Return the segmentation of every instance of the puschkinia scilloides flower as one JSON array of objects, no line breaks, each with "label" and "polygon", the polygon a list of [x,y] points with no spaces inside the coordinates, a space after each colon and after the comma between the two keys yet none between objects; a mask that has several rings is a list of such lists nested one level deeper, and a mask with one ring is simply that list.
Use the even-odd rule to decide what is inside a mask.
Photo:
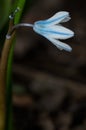
[{"label": "puschkinia scilloides flower", "polygon": [[49,40],[51,42],[58,48],[61,50],[65,50],[70,52],[72,49],[70,46],[65,43],[64,43],[58,40],[62,40],[70,38],[74,36],[74,32],[69,29],[66,28],[61,25],[61,23],[66,22],[70,20],[69,12],[63,11],[60,12],[56,13],[55,15],[50,18],[46,20],[43,20],[35,22],[33,26],[33,30],[37,33],[43,36]]},{"label": "puschkinia scilloides flower", "polygon": [[14,26],[13,27],[10,33],[5,36],[7,37],[5,38],[10,39],[11,35],[15,29],[19,28],[20,27],[32,27],[35,32],[41,35],[46,38],[51,42],[58,48],[61,50],[65,50],[70,52],[73,49],[70,46],[65,43],[64,43],[61,41],[58,40],[64,40],[70,38],[74,36],[74,32],[69,29],[66,28],[61,25],[61,23],[62,23],[66,22],[70,20],[69,12],[64,11],[60,11],[50,18],[46,20],[42,20],[38,21],[33,24],[25,23],[21,23]]}]

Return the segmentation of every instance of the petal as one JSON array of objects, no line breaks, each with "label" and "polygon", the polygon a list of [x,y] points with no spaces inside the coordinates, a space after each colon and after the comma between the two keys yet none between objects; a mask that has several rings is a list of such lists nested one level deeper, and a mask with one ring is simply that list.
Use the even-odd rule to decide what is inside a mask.
[{"label": "petal", "polygon": [[60,25],[56,25],[49,27],[46,26],[46,27],[39,26],[39,25],[35,23],[33,29],[33,30],[39,34],[43,35],[47,35],[52,38],[59,39],[66,39],[70,38],[74,36],[74,32]]},{"label": "petal", "polygon": [[48,40],[54,44],[55,46],[61,50],[64,50],[70,52],[72,51],[72,48],[68,45],[67,44],[60,41],[47,36],[45,36]]},{"label": "petal", "polygon": [[42,34],[44,32],[51,37],[57,39],[66,39],[70,38],[74,36],[74,32],[69,29],[66,28],[60,25],[53,25],[55,26],[47,27],[42,29]]},{"label": "petal", "polygon": [[70,17],[69,16],[69,12],[63,11],[61,11],[55,14],[55,15],[50,18],[46,20],[37,21],[36,23],[44,26],[49,26],[60,23],[61,22],[65,22],[69,21]]}]

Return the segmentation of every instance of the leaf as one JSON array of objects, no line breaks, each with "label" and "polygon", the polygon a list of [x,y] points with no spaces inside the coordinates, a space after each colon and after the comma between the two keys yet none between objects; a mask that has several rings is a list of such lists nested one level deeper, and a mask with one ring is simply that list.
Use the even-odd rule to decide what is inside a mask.
[{"label": "leaf", "polygon": [[14,20],[14,24],[17,24],[19,21],[21,17],[23,9],[24,9],[24,7],[26,0],[18,0],[16,8],[18,7],[20,9],[18,13],[17,11],[17,13]]}]

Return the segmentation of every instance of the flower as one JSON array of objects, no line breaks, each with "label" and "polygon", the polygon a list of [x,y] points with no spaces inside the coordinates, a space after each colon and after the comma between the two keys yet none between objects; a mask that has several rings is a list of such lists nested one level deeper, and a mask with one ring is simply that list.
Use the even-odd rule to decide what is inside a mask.
[{"label": "flower", "polygon": [[53,44],[61,50],[63,50],[63,49],[70,52],[72,49],[70,46],[65,43],[62,42],[57,39],[66,39],[70,38],[74,36],[74,32],[62,26],[60,23],[66,22],[70,20],[69,13],[70,12],[62,11],[55,14],[55,15],[50,18],[46,20],[42,20],[35,22],[33,26],[33,30],[37,33],[43,36],[53,43]]}]

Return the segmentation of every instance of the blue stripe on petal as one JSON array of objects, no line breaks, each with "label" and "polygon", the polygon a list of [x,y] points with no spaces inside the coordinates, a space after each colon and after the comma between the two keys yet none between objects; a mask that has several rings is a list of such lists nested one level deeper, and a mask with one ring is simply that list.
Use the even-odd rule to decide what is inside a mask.
[{"label": "blue stripe on petal", "polygon": [[46,30],[46,31],[41,30],[39,31],[44,32],[50,34],[56,34],[68,36],[72,36],[72,34],[71,34],[60,32],[55,31],[57,32],[54,31],[50,31]]}]

